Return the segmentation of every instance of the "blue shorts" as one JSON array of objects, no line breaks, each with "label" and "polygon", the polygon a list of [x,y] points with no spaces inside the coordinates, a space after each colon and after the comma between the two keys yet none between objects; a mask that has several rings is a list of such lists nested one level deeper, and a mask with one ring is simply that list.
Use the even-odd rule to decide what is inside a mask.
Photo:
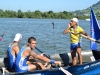
[{"label": "blue shorts", "polygon": [[71,43],[70,48],[72,50],[76,50],[78,48],[76,47],[81,47],[81,44],[79,43]]},{"label": "blue shorts", "polygon": [[16,65],[15,70],[17,72],[27,72],[29,68],[28,69],[28,65],[23,65],[25,66],[21,65]]}]

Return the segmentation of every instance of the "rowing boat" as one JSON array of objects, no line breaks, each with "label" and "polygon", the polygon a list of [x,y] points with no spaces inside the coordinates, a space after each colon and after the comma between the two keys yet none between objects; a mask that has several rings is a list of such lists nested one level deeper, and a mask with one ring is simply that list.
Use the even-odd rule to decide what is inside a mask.
[{"label": "rowing boat", "polygon": [[[76,66],[72,66],[71,63],[72,59],[71,61],[71,57],[70,53],[55,54],[50,55],[50,58],[56,60],[60,60],[61,61],[63,65],[62,66],[63,69],[74,75],[85,75],[83,74],[87,75],[100,74],[100,60],[94,61],[90,61],[92,60],[91,57],[93,57],[92,52],[90,51],[84,51],[82,52],[83,60],[83,64],[81,65],[77,64]],[[8,75],[65,75],[65,74],[61,69],[61,67],[53,67],[47,70],[37,70],[29,72],[17,73],[19,72],[10,72],[5,74]],[[0,66],[1,68],[4,67],[8,67],[9,66],[8,63],[8,58],[0,58]],[[2,74],[2,69],[1,69],[1,73],[0,74]]]}]

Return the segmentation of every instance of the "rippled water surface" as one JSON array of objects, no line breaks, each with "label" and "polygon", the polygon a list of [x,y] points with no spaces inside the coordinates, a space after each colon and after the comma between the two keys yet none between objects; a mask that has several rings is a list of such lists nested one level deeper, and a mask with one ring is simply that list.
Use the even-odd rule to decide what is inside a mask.
[{"label": "rippled water surface", "polygon": [[[70,41],[69,34],[63,35],[63,32],[64,30],[67,26],[68,22],[70,22],[70,20],[62,19],[27,19],[11,18],[0,18],[0,34],[1,36],[3,32],[6,31],[5,35],[4,36],[2,41],[0,41],[0,57],[5,57],[7,48],[9,44],[10,43],[12,42],[16,33],[21,33],[23,37],[21,43],[19,44],[20,48],[24,45],[27,44],[27,39],[32,36],[34,36],[37,40],[37,47],[41,50],[47,54],[59,53],[63,53],[71,51],[70,50]],[[85,20],[79,20],[79,24],[89,35],[90,33],[90,22]],[[85,50],[90,50],[90,41],[86,39],[83,38],[82,41],[82,49]],[[52,22],[54,22],[54,30],[53,27]],[[35,51],[37,51],[36,49]]]}]

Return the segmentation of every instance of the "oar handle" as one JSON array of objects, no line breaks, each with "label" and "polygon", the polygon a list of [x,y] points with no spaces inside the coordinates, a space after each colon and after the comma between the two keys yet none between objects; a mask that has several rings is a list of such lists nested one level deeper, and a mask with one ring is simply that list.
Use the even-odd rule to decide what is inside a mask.
[{"label": "oar handle", "polygon": [[43,53],[41,50],[36,47],[34,48],[36,49],[41,53]]},{"label": "oar handle", "polygon": [[36,47],[34,48],[36,49],[41,53],[43,53],[43,55],[50,59],[50,57],[45,54],[39,49]]},{"label": "oar handle", "polygon": [[[92,38],[88,39],[90,40],[98,43],[100,43],[100,41],[96,40]],[[81,34],[82,37],[87,38],[87,36]]]}]

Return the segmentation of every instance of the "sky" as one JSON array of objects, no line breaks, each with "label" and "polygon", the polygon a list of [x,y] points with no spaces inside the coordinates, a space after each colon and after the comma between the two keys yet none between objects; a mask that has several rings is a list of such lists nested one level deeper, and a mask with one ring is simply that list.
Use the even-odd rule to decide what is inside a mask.
[{"label": "sky", "polygon": [[100,0],[0,0],[0,9],[5,10],[9,10],[18,11],[19,9],[24,12],[28,11],[29,10],[32,12],[38,10],[42,11],[40,12],[44,12],[47,11],[45,12],[49,11],[58,12],[65,11],[69,11],[67,12],[73,11],[85,9],[91,6],[99,1],[100,1]]}]

